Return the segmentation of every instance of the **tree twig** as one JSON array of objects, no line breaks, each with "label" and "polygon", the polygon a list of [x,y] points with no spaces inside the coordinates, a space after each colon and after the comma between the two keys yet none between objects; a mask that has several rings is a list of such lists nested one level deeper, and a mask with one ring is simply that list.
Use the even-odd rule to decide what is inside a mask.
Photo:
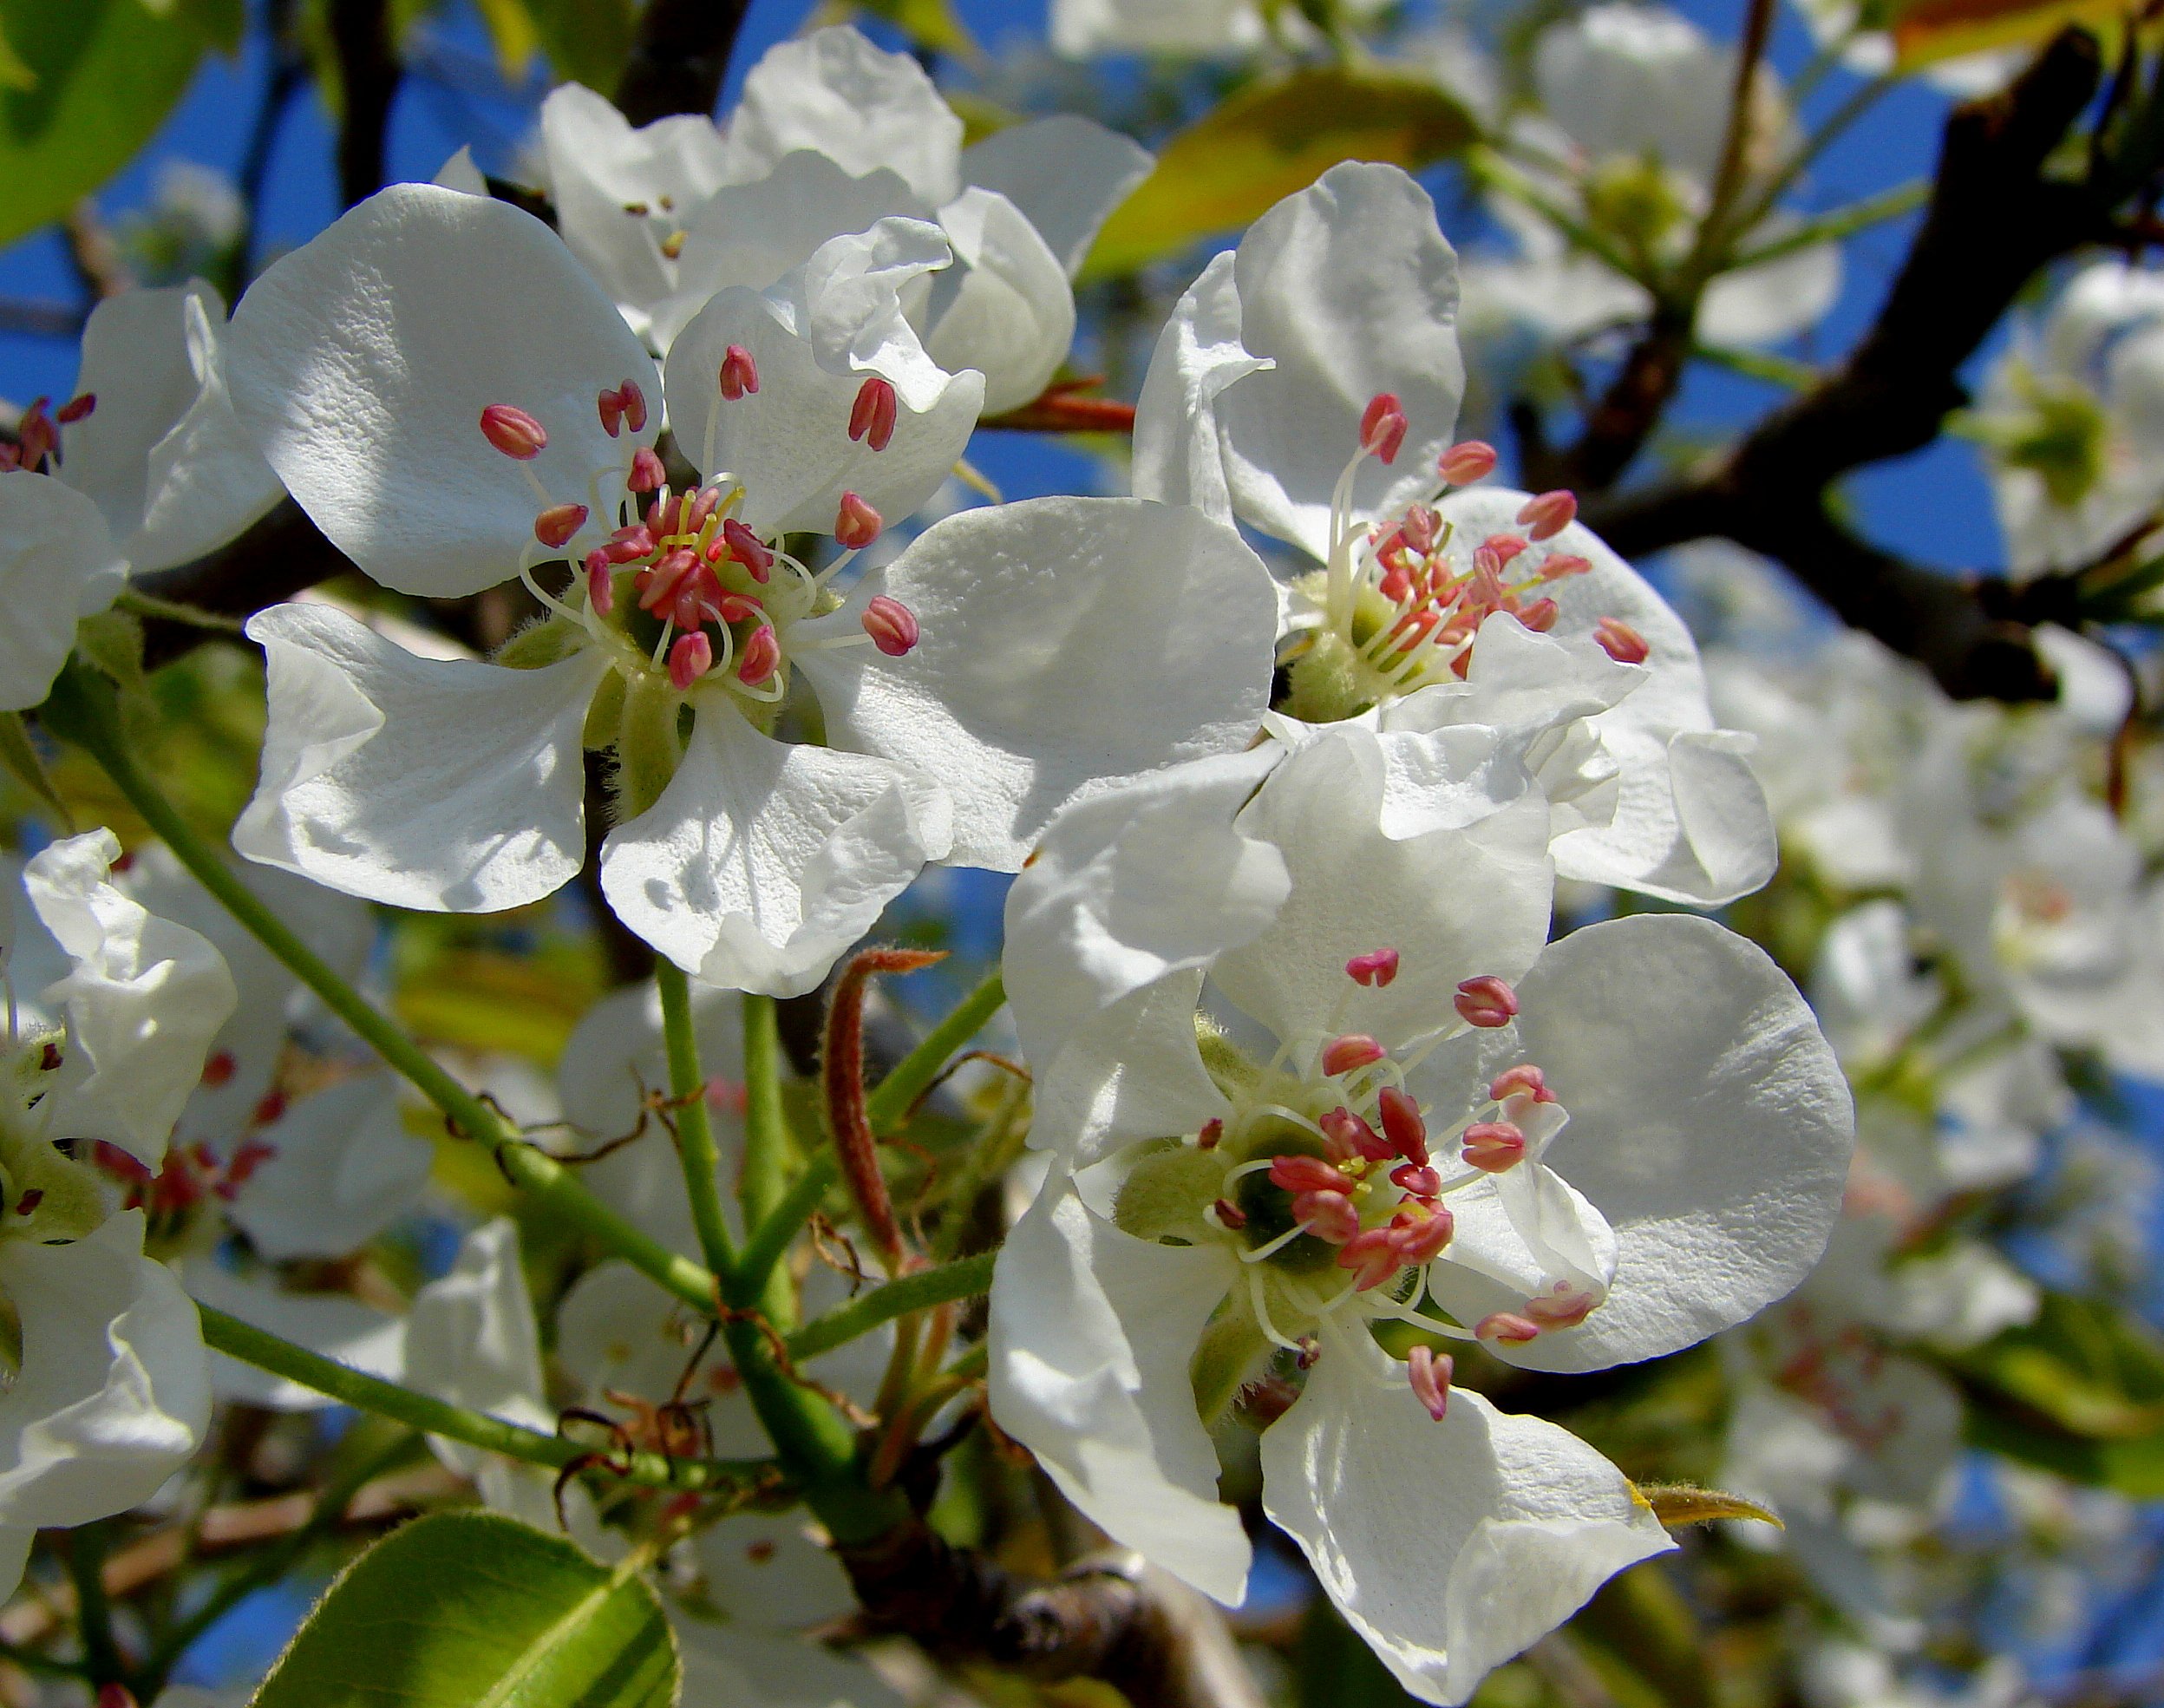
[{"label": "tree twig", "polygon": [[664,116],[682,114],[712,115],[749,0],[649,0],[615,95],[616,104],[634,126],[642,126]]},{"label": "tree twig", "polygon": [[382,188],[387,179],[386,141],[390,111],[402,74],[392,41],[388,0],[332,0],[329,29],[341,75],[343,109],[337,147],[339,184],[343,206],[350,206]]}]

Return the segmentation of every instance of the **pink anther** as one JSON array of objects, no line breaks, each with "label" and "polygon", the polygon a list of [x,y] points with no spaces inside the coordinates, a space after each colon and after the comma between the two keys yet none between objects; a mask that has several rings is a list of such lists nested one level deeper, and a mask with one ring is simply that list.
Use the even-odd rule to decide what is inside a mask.
[{"label": "pink anther", "polygon": [[635,452],[626,482],[626,489],[636,494],[657,491],[666,482],[666,473],[659,457],[650,448],[641,447]]},{"label": "pink anther", "polygon": [[1492,473],[1499,459],[1494,447],[1485,442],[1474,440],[1455,444],[1443,452],[1438,460],[1438,472],[1442,479],[1452,486],[1464,486],[1478,481]]},{"label": "pink anther", "polygon": [[598,616],[608,617],[614,609],[615,592],[611,565],[605,549],[597,548],[588,553],[584,563],[590,606]]},{"label": "pink anther", "polygon": [[1356,1290],[1368,1291],[1389,1279],[1403,1266],[1400,1239],[1396,1231],[1387,1227],[1360,1231],[1344,1240],[1337,1260],[1337,1266],[1356,1272]]},{"label": "pink anther", "polygon": [[1554,581],[1589,573],[1592,567],[1591,560],[1579,554],[1558,553],[1551,555],[1541,565],[1540,579],[1544,581]]},{"label": "pink anther", "polygon": [[1213,1118],[1203,1125],[1198,1135],[1198,1145],[1200,1149],[1213,1149],[1221,1141],[1224,1129],[1224,1123],[1221,1118]]},{"label": "pink anther", "polygon": [[36,470],[55,448],[57,436],[54,423],[47,413],[48,397],[41,396],[33,401],[22,413],[17,426],[18,456],[20,468]]},{"label": "pink anther", "polygon": [[745,523],[732,516],[722,522],[722,534],[729,555],[744,566],[755,581],[763,584],[768,581],[774,560],[774,553]]},{"label": "pink anther", "polygon": [[657,543],[652,533],[643,523],[618,529],[602,549],[611,563],[620,564],[631,562],[651,556],[657,549]]},{"label": "pink anther", "polygon": [[1536,1065],[1528,1063],[1515,1065],[1497,1075],[1491,1082],[1488,1090],[1489,1097],[1499,1103],[1514,1094],[1529,1094],[1536,1103],[1551,1103],[1556,1101],[1554,1095],[1546,1085],[1542,1070]]},{"label": "pink anther", "polygon": [[1527,1300],[1524,1309],[1525,1316],[1546,1330],[1566,1328],[1581,1323],[1598,1302],[1595,1295],[1560,1280],[1548,1292]]},{"label": "pink anther", "polygon": [[1483,975],[1461,982],[1453,1003],[1458,1013],[1472,1026],[1487,1029],[1499,1028],[1507,1024],[1519,1012],[1519,1004],[1512,987],[1500,978],[1492,975]]},{"label": "pink anther", "polygon": [[1519,607],[1514,613],[1520,623],[1530,631],[1545,633],[1552,630],[1559,615],[1559,605],[1553,598],[1543,597]]},{"label": "pink anther", "polygon": [[1455,1234],[1455,1216],[1442,1203],[1406,1203],[1394,1214],[1390,1226],[1402,1263],[1419,1266],[1433,1261],[1449,1244]]},{"label": "pink anther", "polygon": [[1320,1058],[1320,1070],[1325,1075],[1333,1076],[1347,1073],[1383,1059],[1387,1053],[1383,1046],[1373,1037],[1363,1034],[1350,1034],[1334,1038],[1324,1047]]},{"label": "pink anther", "polygon": [[1528,527],[1533,540],[1544,540],[1559,533],[1575,520],[1579,505],[1574,494],[1566,489],[1553,489],[1530,497],[1517,513],[1516,520]]},{"label": "pink anther", "polygon": [[1507,533],[1498,533],[1487,537],[1482,543],[1482,547],[1492,555],[1492,559],[1498,566],[1506,567],[1529,548],[1529,542],[1521,536]]},{"label": "pink anther", "polygon": [[70,425],[88,416],[95,411],[97,400],[95,393],[85,393],[77,395],[56,411],[54,418],[58,424]]},{"label": "pink anther", "polygon": [[1296,1221],[1311,1224],[1307,1231],[1331,1244],[1343,1245],[1359,1235],[1360,1227],[1357,1211],[1346,1194],[1334,1190],[1312,1190],[1296,1194],[1291,1201],[1291,1213]]},{"label": "pink anther", "polygon": [[754,596],[729,592],[722,592],[716,601],[715,617],[723,623],[733,625],[748,621],[766,620],[764,605]]},{"label": "pink anther", "polygon": [[898,421],[898,400],[893,384],[883,377],[873,376],[863,381],[853,403],[848,429],[849,439],[864,442],[874,453],[885,449],[891,441]]},{"label": "pink anther", "polygon": [[1398,1155],[1391,1144],[1359,1116],[1342,1107],[1322,1115],[1317,1122],[1339,1160],[1350,1160],[1356,1157],[1377,1162]]},{"label": "pink anther", "polygon": [[516,460],[527,461],[537,455],[548,444],[548,435],[539,422],[526,412],[507,404],[493,404],[481,410],[479,425],[484,436],[495,449]]},{"label": "pink anther", "polygon": [[1347,1183],[1346,1176],[1325,1160],[1300,1153],[1275,1156],[1271,1162],[1268,1177],[1275,1184],[1291,1193],[1326,1192],[1343,1193]]},{"label": "pink anther", "polygon": [[1415,504],[1409,509],[1398,526],[1407,545],[1423,556],[1433,551],[1441,533],[1441,519],[1435,511],[1424,505]]},{"label": "pink anther", "polygon": [[762,624],[744,644],[736,671],[737,678],[747,686],[758,687],[773,677],[780,663],[781,651],[774,628]]},{"label": "pink anther", "polygon": [[1386,465],[1395,461],[1408,431],[1409,423],[1397,395],[1382,391],[1370,399],[1361,418],[1359,441],[1362,450],[1372,455]]},{"label": "pink anther", "polygon": [[1409,1383],[1416,1398],[1436,1423],[1443,1422],[1448,1412],[1449,1390],[1454,1373],[1454,1361],[1448,1354],[1437,1355],[1426,1344],[1417,1344],[1409,1350],[1407,1361]]},{"label": "pink anther", "polygon": [[839,505],[834,535],[839,544],[850,550],[859,550],[872,544],[883,528],[883,520],[879,512],[853,491],[845,491]]},{"label": "pink anther", "polygon": [[1429,1161],[1426,1128],[1416,1100],[1398,1087],[1385,1087],[1378,1095],[1379,1113],[1384,1135],[1395,1153],[1411,1163],[1422,1166]]},{"label": "pink anther", "polygon": [[701,533],[718,507],[721,498],[720,488],[709,485],[689,495],[683,519],[684,532],[695,534]]},{"label": "pink anther", "polygon": [[1539,1324],[1515,1313],[1498,1312],[1483,1319],[1473,1327],[1474,1335],[1479,1341],[1510,1345],[1525,1345],[1538,1338],[1541,1331]]},{"label": "pink anther", "polygon": [[1402,1191],[1415,1197],[1434,1198],[1441,1193],[1442,1187],[1442,1176],[1430,1167],[1407,1162],[1398,1165],[1389,1175],[1390,1181]]},{"label": "pink anther", "polygon": [[1613,658],[1621,663],[1633,664],[1643,664],[1650,654],[1650,645],[1634,628],[1617,618],[1605,615],[1597,623],[1594,637],[1596,642]]},{"label": "pink anther", "polygon": [[1388,986],[1396,976],[1400,962],[1400,952],[1393,948],[1383,948],[1351,957],[1345,964],[1346,974],[1357,984],[1368,987],[1377,988]]},{"label": "pink anther", "polygon": [[536,517],[533,529],[536,540],[552,548],[560,547],[569,541],[585,524],[589,515],[588,507],[581,504],[568,503],[552,506],[541,511]]},{"label": "pink anther", "polygon": [[1229,1199],[1220,1197],[1214,1201],[1213,1208],[1219,1223],[1228,1230],[1238,1231],[1245,1227],[1248,1220],[1246,1214]]},{"label": "pink anther", "polygon": [[744,346],[732,344],[727,347],[719,370],[718,383],[722,396],[729,401],[737,401],[744,396],[759,392],[760,383],[756,363],[751,353]]},{"label": "pink anther", "polygon": [[860,620],[864,629],[879,651],[890,657],[905,656],[917,645],[920,633],[917,619],[904,604],[882,593],[871,599]]},{"label": "pink anther", "polygon": [[672,645],[669,656],[669,674],[672,685],[679,691],[685,690],[713,667],[713,654],[711,643],[706,632],[700,630],[679,636]]},{"label": "pink anther", "polygon": [[1473,1123],[1462,1134],[1464,1160],[1469,1166],[1490,1174],[1504,1173],[1522,1161],[1527,1146],[1524,1132],[1514,1122],[1500,1121]]}]

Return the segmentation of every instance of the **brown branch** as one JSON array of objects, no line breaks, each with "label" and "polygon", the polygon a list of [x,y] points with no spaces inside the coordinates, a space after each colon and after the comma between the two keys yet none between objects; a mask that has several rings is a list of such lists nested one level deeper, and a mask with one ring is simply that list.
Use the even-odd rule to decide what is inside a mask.
[{"label": "brown branch", "polygon": [[919,1521],[861,1548],[840,1551],[864,1609],[858,1623],[867,1632],[909,1635],[942,1662],[988,1661],[1044,1682],[1088,1676],[1115,1686],[1133,1703],[1156,1708],[1262,1708],[1262,1699],[1217,1609],[1195,1593],[1131,1556],[1084,1564],[1049,1584],[1021,1580],[981,1554],[953,1547]]},{"label": "brown branch", "polygon": [[2050,697],[2054,682],[2028,642],[2030,624],[2079,618],[2072,578],[2050,577],[2023,586],[1943,575],[1871,546],[1835,522],[1826,507],[1834,483],[1853,468],[1922,448],[1938,436],[1946,414],[1968,401],[1958,374],[2031,277],[2054,260],[2112,233],[2111,211],[2149,180],[2156,160],[2112,161],[2100,148],[2085,178],[2052,176],[2047,163],[2097,93],[2101,68],[2095,40],[2072,29],[2057,37],[2008,91],[1958,107],[1949,118],[1929,209],[1874,324],[1846,360],[1822,382],[1768,416],[1732,448],[1678,480],[1589,501],[1585,520],[1627,557],[1707,536],[1722,536],[1777,559],[1847,620],[1925,664],[1950,694],[2017,700]]},{"label": "brown branch", "polygon": [[[145,579],[141,588],[154,597],[238,618],[354,568],[291,499],[286,498],[232,541],[199,560]],[[201,627],[154,618],[146,622],[146,663],[154,667],[193,648],[210,634]]]},{"label": "brown branch", "polygon": [[343,204],[349,207],[380,190],[387,180],[386,143],[390,110],[402,72],[393,47],[389,0],[331,0],[330,36],[340,72],[343,109],[337,146],[338,174]]},{"label": "brown branch", "polygon": [[615,95],[615,103],[634,126],[642,126],[665,116],[682,114],[712,115],[749,0],[649,0]]}]

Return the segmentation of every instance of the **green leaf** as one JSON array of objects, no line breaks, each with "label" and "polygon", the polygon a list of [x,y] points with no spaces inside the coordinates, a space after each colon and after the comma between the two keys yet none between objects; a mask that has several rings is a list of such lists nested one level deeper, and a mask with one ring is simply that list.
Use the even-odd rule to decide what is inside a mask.
[{"label": "green leaf", "polygon": [[932,52],[951,55],[973,61],[982,56],[980,49],[949,0],[862,0],[861,10],[893,26],[919,47]]},{"label": "green leaf", "polygon": [[635,32],[635,9],[631,0],[527,0],[526,5],[541,46],[556,76],[606,93],[615,88],[631,50]]},{"label": "green leaf", "polygon": [[2033,1322],[2008,1330],[1955,1362],[1964,1374],[1997,1391],[2070,1434],[2097,1440],[2132,1440],[2164,1435],[2164,1338],[2129,1313],[2102,1301],[2047,1292]]},{"label": "green leaf", "polygon": [[72,828],[74,818],[56,788],[18,711],[0,713],[0,767],[53,811],[59,826]]},{"label": "green leaf", "polygon": [[1351,160],[1387,162],[1415,171],[1461,149],[1476,136],[1475,122],[1459,101],[1433,82],[1396,74],[1334,67],[1308,69],[1248,87],[1171,140],[1160,153],[1156,167],[1108,221],[1084,266],[1086,278],[1121,273],[1178,252],[1200,239],[1244,226],[1335,164]]},{"label": "green leaf", "polygon": [[[0,246],[55,220],[121,169],[155,133],[186,88],[206,44],[205,26],[193,6],[170,5],[163,16],[141,0],[0,0],[0,34],[8,43],[12,73],[0,73]],[[212,7],[206,11],[212,27],[219,26],[220,15]]]},{"label": "green leaf", "polygon": [[673,1636],[657,1599],[634,1570],[599,1567],[571,1543],[499,1515],[463,1510],[426,1516],[395,1532],[356,1560],[329,1589],[253,1698],[252,1708],[369,1708],[391,1701],[409,1708],[674,1708],[681,1680]]}]

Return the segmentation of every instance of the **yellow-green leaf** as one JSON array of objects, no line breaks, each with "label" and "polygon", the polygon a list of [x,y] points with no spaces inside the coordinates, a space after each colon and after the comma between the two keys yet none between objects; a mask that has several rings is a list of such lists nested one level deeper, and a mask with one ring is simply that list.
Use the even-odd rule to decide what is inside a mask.
[{"label": "yellow-green leaf", "polygon": [[1764,1506],[1732,1493],[1676,1483],[1672,1485],[1637,1485],[1637,1493],[1665,1527],[1705,1523],[1723,1520],[1750,1520],[1784,1528],[1777,1515]]},{"label": "yellow-green leaf", "polygon": [[2041,44],[2070,23],[2089,27],[2113,42],[2135,10],[2123,0],[1919,0],[1902,8],[1893,23],[1898,69],[1908,70],[1955,56],[1987,50]]},{"label": "yellow-green leaf", "polygon": [[1180,252],[1200,239],[1243,227],[1335,164],[1353,160],[1393,163],[1414,171],[1460,150],[1475,137],[1475,124],[1461,102],[1433,82],[1395,73],[1312,67],[1250,86],[1173,138],[1160,153],[1156,167],[1108,221],[1084,267],[1085,278],[1121,273]]},{"label": "yellow-green leaf", "polygon": [[636,13],[631,0],[526,0],[526,6],[544,52],[555,75],[605,93],[616,88],[633,42]]}]

